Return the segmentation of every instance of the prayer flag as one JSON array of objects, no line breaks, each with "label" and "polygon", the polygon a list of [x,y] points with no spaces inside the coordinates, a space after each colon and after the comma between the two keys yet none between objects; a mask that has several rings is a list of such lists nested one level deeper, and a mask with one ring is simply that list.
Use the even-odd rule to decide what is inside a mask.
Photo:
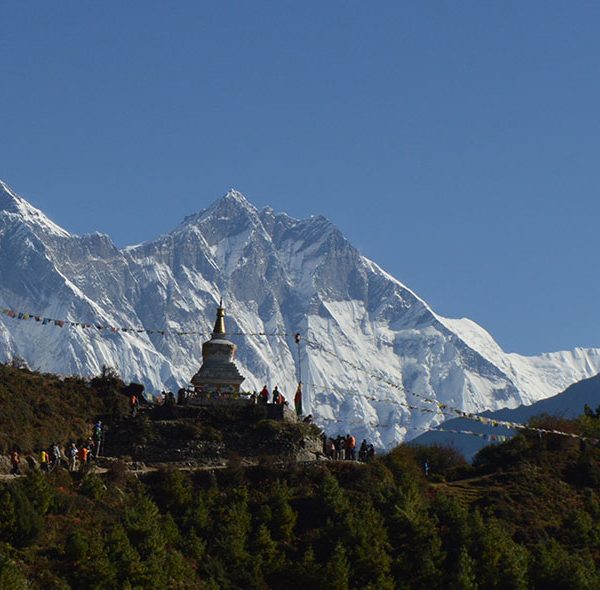
[{"label": "prayer flag", "polygon": [[300,381],[298,384],[294,399],[296,414],[297,412],[297,416],[302,416],[302,384]]}]

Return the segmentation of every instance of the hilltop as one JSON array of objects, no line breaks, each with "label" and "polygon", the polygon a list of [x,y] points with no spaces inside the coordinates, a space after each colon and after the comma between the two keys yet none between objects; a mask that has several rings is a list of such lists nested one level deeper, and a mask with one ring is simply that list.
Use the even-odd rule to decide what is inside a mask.
[{"label": "hilltop", "polygon": [[36,456],[38,451],[56,442],[63,447],[72,441],[79,443],[91,435],[93,424],[98,420],[103,421],[105,430],[102,455],[150,464],[222,465],[233,455],[255,463],[259,456],[268,456],[276,460],[317,460],[322,453],[321,431],[316,426],[299,422],[269,419],[268,407],[261,405],[234,405],[198,407],[159,405],[144,401],[138,416],[132,419],[129,404],[130,385],[126,385],[111,368],[105,368],[100,375],[89,380],[74,377],[64,378],[0,364],[0,399],[3,409],[0,419],[0,452],[8,454],[16,445],[24,455]]}]

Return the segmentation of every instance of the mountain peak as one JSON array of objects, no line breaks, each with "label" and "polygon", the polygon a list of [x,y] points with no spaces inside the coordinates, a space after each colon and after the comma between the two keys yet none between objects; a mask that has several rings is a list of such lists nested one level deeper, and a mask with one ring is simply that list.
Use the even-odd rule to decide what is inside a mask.
[{"label": "mountain peak", "polygon": [[19,213],[22,208],[22,199],[12,191],[4,181],[0,180],[0,211],[6,211],[12,213]]},{"label": "mountain peak", "polygon": [[241,192],[233,188],[230,188],[224,197],[226,199],[235,200],[240,202],[241,203],[245,204],[249,204],[248,200],[245,197]]},{"label": "mountain peak", "polygon": [[209,209],[210,210],[220,209],[224,206],[229,207],[240,208],[253,213],[256,214],[257,210],[251,202],[247,200],[243,194],[234,188],[230,188],[225,195],[216,201]]},{"label": "mountain peak", "polygon": [[246,198],[242,193],[232,187],[225,195],[215,201],[206,209],[197,213],[186,216],[183,221],[184,226],[204,221],[210,218],[218,219],[222,221],[226,219],[237,218],[252,218],[255,223],[258,218],[258,211]]},{"label": "mountain peak", "polygon": [[64,237],[69,237],[69,233],[53,222],[41,211],[33,206],[27,201],[12,190],[4,181],[0,180],[0,213],[5,212],[11,215],[16,216],[28,225],[32,225],[41,228],[47,232]]}]

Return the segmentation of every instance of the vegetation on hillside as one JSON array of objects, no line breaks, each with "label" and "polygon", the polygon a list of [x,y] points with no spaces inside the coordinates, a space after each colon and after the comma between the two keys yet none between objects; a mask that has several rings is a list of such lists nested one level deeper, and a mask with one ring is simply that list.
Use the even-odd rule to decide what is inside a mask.
[{"label": "vegetation on hillside", "polygon": [[124,385],[114,370],[105,367],[100,375],[90,380],[77,377],[60,378],[56,375],[39,373],[8,365],[0,365],[0,441],[0,451],[6,453],[15,446],[26,452],[47,447],[55,441],[60,443],[87,437],[90,433],[92,422],[101,416],[110,419],[128,413],[128,398],[123,392]]},{"label": "vegetation on hillside", "polygon": [[[600,588],[600,449],[577,438],[523,432],[510,441],[484,449],[470,466],[454,449],[401,446],[369,464],[330,462],[280,465],[266,459],[258,466],[244,469],[235,460],[224,470],[188,472],[170,468],[135,479],[117,462],[106,476],[73,474],[61,469],[45,476],[37,470],[24,478],[0,484],[0,587],[4,589],[131,589],[135,588],[264,589],[274,588],[324,590],[367,589],[429,590],[594,589]],[[581,418],[571,421],[547,417],[537,418],[538,426],[600,437],[600,412],[587,409]],[[428,460],[430,477],[424,477],[423,461]]]}]

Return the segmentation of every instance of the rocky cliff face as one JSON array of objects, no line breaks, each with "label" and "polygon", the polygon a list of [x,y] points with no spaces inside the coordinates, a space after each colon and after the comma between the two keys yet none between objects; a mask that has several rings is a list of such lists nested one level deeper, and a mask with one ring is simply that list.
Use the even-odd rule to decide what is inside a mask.
[{"label": "rocky cliff face", "polygon": [[[467,319],[451,320],[438,316],[416,294],[362,256],[327,219],[317,216],[301,221],[268,209],[258,211],[240,193],[232,191],[204,211],[186,218],[178,228],[154,240],[119,250],[106,235],[71,236],[3,184],[0,188],[0,306],[45,317],[140,329],[166,330],[165,334],[44,326],[40,322],[21,321],[0,315],[0,360],[21,356],[34,368],[64,374],[97,375],[104,363],[117,368],[124,379],[142,381],[152,391],[185,385],[201,363],[201,345],[206,336],[176,334],[183,331],[210,332],[219,297],[226,303],[228,332],[275,333],[279,336],[232,336],[238,345],[238,365],[249,390],[278,384],[291,402],[298,373],[304,382],[305,408],[331,434],[350,431],[386,447],[415,436],[440,419],[436,414],[407,407],[436,408],[410,392],[469,411],[513,407],[555,394],[572,383],[600,372],[600,349],[580,350],[529,357],[504,353],[485,330]],[[299,352],[292,336],[298,331],[303,335]]]}]

